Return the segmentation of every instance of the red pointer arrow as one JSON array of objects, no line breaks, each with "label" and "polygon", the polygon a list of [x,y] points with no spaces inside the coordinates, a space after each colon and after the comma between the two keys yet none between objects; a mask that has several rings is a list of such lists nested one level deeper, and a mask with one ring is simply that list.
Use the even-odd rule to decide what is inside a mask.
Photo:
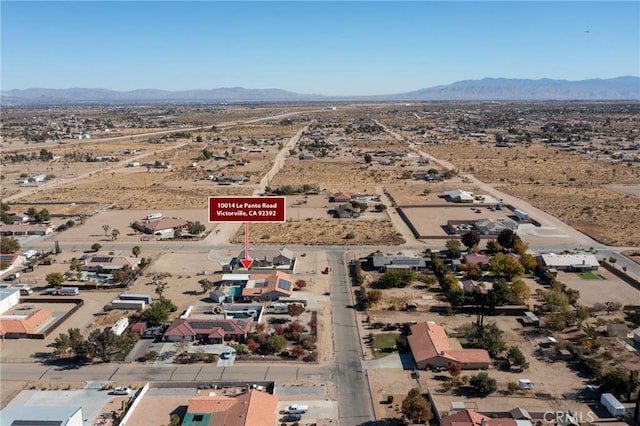
[{"label": "red pointer arrow", "polygon": [[248,240],[249,242],[248,232],[249,226],[248,222],[245,222],[245,251],[244,249],[245,258],[240,260],[241,263],[246,270],[249,270],[251,266],[254,261],[250,258],[249,251],[249,247]]}]

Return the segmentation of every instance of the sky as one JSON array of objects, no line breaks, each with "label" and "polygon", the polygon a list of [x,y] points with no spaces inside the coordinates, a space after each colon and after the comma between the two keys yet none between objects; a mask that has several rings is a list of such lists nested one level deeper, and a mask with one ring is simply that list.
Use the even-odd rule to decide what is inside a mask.
[{"label": "sky", "polygon": [[299,93],[350,96],[400,93],[470,79],[489,77],[580,80],[592,78],[610,78],[627,75],[640,76],[640,1],[578,1],[470,1],[351,1],[226,2],[212,1],[111,1],[42,2],[0,1],[1,28],[0,81],[2,90],[34,88],[103,88],[124,91],[139,89],[183,90],[240,87],[256,89],[277,88]]}]

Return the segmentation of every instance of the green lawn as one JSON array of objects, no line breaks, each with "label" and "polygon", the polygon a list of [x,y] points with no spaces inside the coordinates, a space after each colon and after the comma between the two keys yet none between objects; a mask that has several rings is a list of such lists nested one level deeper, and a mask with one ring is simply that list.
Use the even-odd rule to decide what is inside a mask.
[{"label": "green lawn", "polygon": [[588,280],[599,280],[603,279],[599,276],[590,271],[585,271],[587,272],[582,272],[576,273],[581,279]]},{"label": "green lawn", "polygon": [[397,333],[381,333],[379,334],[374,334],[373,339],[372,346],[374,350],[374,357],[377,358],[383,357],[398,350],[395,347],[396,343]]}]

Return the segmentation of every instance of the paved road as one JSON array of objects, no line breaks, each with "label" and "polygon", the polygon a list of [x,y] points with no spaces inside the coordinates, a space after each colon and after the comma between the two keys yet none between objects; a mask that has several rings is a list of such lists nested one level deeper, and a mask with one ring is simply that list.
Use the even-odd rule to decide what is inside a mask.
[{"label": "paved road", "polygon": [[352,296],[349,286],[348,275],[344,258],[344,252],[329,252],[328,257],[329,266],[331,270],[331,286],[332,318],[334,338],[335,360],[335,382],[337,391],[339,419],[342,426],[358,425],[374,419],[371,395],[366,374],[361,365],[362,355],[359,334],[356,325],[356,320]]}]

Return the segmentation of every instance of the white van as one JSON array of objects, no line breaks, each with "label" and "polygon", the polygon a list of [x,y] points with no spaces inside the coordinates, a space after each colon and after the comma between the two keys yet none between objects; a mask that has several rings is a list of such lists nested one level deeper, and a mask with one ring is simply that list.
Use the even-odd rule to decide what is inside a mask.
[{"label": "white van", "polygon": [[79,290],[78,287],[63,287],[59,290],[58,295],[69,296],[74,296],[79,294]]}]

